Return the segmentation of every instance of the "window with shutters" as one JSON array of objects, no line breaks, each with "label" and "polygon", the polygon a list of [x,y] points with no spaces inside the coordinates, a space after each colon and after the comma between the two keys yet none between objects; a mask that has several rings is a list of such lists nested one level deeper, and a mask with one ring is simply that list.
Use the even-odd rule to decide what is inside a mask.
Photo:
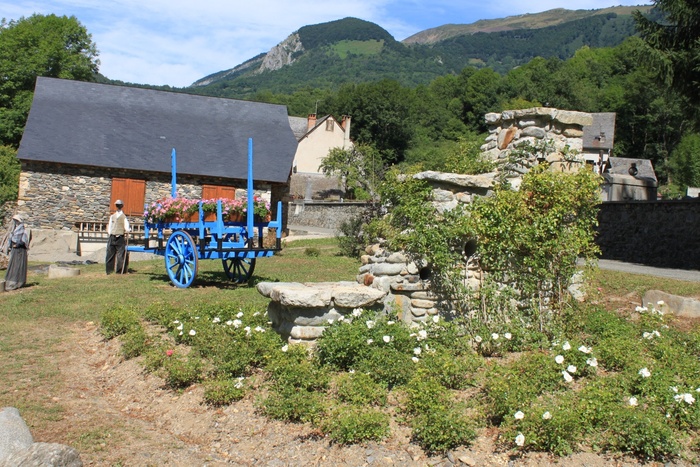
[{"label": "window with shutters", "polygon": [[110,214],[116,211],[115,203],[118,199],[123,201],[124,205],[123,210],[126,215],[139,216],[143,215],[145,202],[146,184],[145,180],[130,179],[122,178],[112,178],[112,185],[110,207]]},{"label": "window with shutters", "polygon": [[205,199],[219,199],[217,198],[235,199],[235,188],[228,186],[206,185],[202,185],[202,198]]}]

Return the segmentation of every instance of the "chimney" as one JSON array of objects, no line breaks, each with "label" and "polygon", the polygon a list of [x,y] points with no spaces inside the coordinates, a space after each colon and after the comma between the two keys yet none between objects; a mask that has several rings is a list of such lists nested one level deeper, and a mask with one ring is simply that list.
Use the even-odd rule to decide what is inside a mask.
[{"label": "chimney", "polygon": [[308,117],[308,123],[307,130],[309,130],[313,128],[316,124],[316,114],[309,114]]},{"label": "chimney", "polygon": [[351,117],[346,115],[342,116],[341,126],[344,130],[343,149],[349,148],[350,143],[350,131]]}]

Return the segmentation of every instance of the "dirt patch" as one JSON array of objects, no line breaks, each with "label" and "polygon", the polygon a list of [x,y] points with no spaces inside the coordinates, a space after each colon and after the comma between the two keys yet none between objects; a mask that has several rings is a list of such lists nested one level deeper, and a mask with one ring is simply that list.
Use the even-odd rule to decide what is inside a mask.
[{"label": "dirt patch", "polygon": [[179,393],[166,388],[162,379],[144,371],[138,359],[128,361],[119,356],[119,341],[103,341],[94,322],[71,327],[55,353],[47,357],[59,371],[53,394],[37,393],[33,398],[49,397],[63,408],[57,420],[32,431],[37,441],[66,443],[79,449],[85,465],[114,465],[147,466],[153,465],[190,466],[202,465],[331,466],[391,465],[396,466],[472,465],[487,466],[546,466],[555,464],[578,467],[623,466],[640,465],[632,459],[608,457],[589,453],[580,453],[560,460],[538,452],[515,457],[497,449],[497,430],[483,430],[471,448],[458,448],[446,456],[430,457],[410,441],[410,429],[393,423],[391,437],[384,442],[349,446],[333,445],[309,425],[290,424],[266,419],[254,411],[255,394],[252,390],[245,399],[223,408],[212,408],[202,403],[203,388],[195,385]]}]

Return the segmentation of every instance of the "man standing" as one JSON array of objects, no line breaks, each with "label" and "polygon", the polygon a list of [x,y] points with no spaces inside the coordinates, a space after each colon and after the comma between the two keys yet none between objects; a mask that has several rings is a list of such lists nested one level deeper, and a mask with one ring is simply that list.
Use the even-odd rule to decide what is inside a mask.
[{"label": "man standing", "polygon": [[123,273],[127,272],[125,263],[126,257],[126,238],[130,230],[129,222],[122,210],[124,203],[120,200],[115,201],[116,212],[110,216],[108,227],[108,233],[109,237],[106,256],[106,272],[108,275],[115,272],[115,256],[116,258],[116,273]]}]

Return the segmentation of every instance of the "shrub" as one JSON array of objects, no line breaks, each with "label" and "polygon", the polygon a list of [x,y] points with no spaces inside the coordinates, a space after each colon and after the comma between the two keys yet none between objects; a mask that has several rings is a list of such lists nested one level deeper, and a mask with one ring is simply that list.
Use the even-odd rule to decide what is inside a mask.
[{"label": "shrub", "polygon": [[638,408],[630,408],[614,412],[606,436],[608,447],[622,452],[628,452],[646,459],[663,459],[678,454],[679,446],[675,439],[672,431],[665,421],[662,415],[649,410],[645,411]]},{"label": "shrub", "polygon": [[409,381],[415,369],[415,364],[407,354],[390,347],[374,347],[370,353],[361,361],[357,365],[357,371],[366,373],[376,382],[386,385],[388,389],[402,385]]},{"label": "shrub", "polygon": [[121,352],[124,358],[129,359],[137,357],[144,353],[148,347],[149,337],[141,325],[139,323],[139,326],[122,335],[121,340],[122,344],[121,348]]},{"label": "shrub", "polygon": [[606,370],[613,371],[621,371],[629,369],[638,369],[644,366],[643,353],[643,348],[639,340],[625,336],[612,336],[601,339],[596,347],[599,358],[599,362]]},{"label": "shrub", "polygon": [[172,323],[182,312],[181,310],[169,303],[163,302],[156,302],[150,304],[143,309],[143,315],[146,320],[167,327],[172,327]]},{"label": "shrub", "polygon": [[292,386],[273,386],[267,396],[260,400],[257,405],[260,411],[265,415],[271,418],[284,421],[297,422],[316,422],[322,417],[326,409],[324,403],[325,394],[320,392],[310,392],[298,389]]},{"label": "shrub", "polygon": [[345,373],[340,375],[336,381],[336,388],[338,399],[351,405],[366,406],[373,405],[378,406],[382,406],[386,405],[387,399],[387,388],[376,382],[365,373]]},{"label": "shrub", "polygon": [[389,426],[389,416],[379,410],[352,406],[348,407],[343,407],[331,413],[328,418],[324,419],[320,424],[321,430],[327,434],[332,441],[342,444],[350,444],[373,440],[378,441],[387,437],[390,431]]},{"label": "shrub", "polygon": [[500,424],[504,417],[514,413],[532,403],[532,400],[543,393],[557,389],[565,384],[561,371],[552,355],[544,353],[527,354],[510,364],[497,366],[489,373],[484,387],[485,395],[491,406],[491,415],[494,423]]},{"label": "shrub", "polygon": [[371,329],[365,323],[368,321],[364,315],[355,319],[349,324],[335,323],[327,328],[317,341],[316,349],[318,357],[322,364],[329,365],[340,370],[348,370],[353,368],[357,362],[367,356],[371,350],[368,341],[374,337]]},{"label": "shrub", "polygon": [[168,358],[164,360],[163,365],[165,372],[165,377],[167,385],[176,389],[187,387],[197,382],[201,379],[202,361],[198,358],[190,356],[186,357],[172,356],[175,358]]},{"label": "shrub", "polygon": [[433,411],[419,415],[411,421],[412,433],[412,439],[424,449],[429,454],[440,454],[459,446],[467,446],[476,438],[476,434],[472,426],[472,422],[461,412],[453,408]]},{"label": "shrub", "polygon": [[406,386],[404,390],[406,395],[402,411],[407,414],[414,416],[418,415],[444,411],[452,406],[452,399],[450,394],[435,378],[425,377],[419,372]]},{"label": "shrub", "polygon": [[156,372],[164,366],[166,360],[172,357],[174,350],[161,341],[149,347],[145,350],[143,364],[145,369],[150,372]]},{"label": "shrub", "polygon": [[433,353],[427,352],[421,352],[422,357],[420,361],[420,373],[425,373],[428,377],[436,379],[443,386],[450,389],[462,389],[475,384],[474,374],[483,364],[483,358],[475,353],[468,353],[458,356],[454,356],[446,350],[439,350]]},{"label": "shrub", "polygon": [[228,378],[219,378],[210,380],[204,382],[204,399],[208,404],[216,406],[228,405],[232,402],[242,399],[245,393],[243,378],[232,379]]},{"label": "shrub", "polygon": [[330,377],[326,369],[316,361],[310,360],[302,346],[291,346],[292,351],[280,352],[273,357],[265,368],[270,372],[270,377],[276,387],[290,387],[305,391],[309,391],[324,390],[328,388]]},{"label": "shrub", "polygon": [[101,320],[101,333],[105,339],[110,339],[124,334],[139,327],[140,323],[139,316],[136,311],[131,308],[128,308],[119,306],[105,311]]}]

